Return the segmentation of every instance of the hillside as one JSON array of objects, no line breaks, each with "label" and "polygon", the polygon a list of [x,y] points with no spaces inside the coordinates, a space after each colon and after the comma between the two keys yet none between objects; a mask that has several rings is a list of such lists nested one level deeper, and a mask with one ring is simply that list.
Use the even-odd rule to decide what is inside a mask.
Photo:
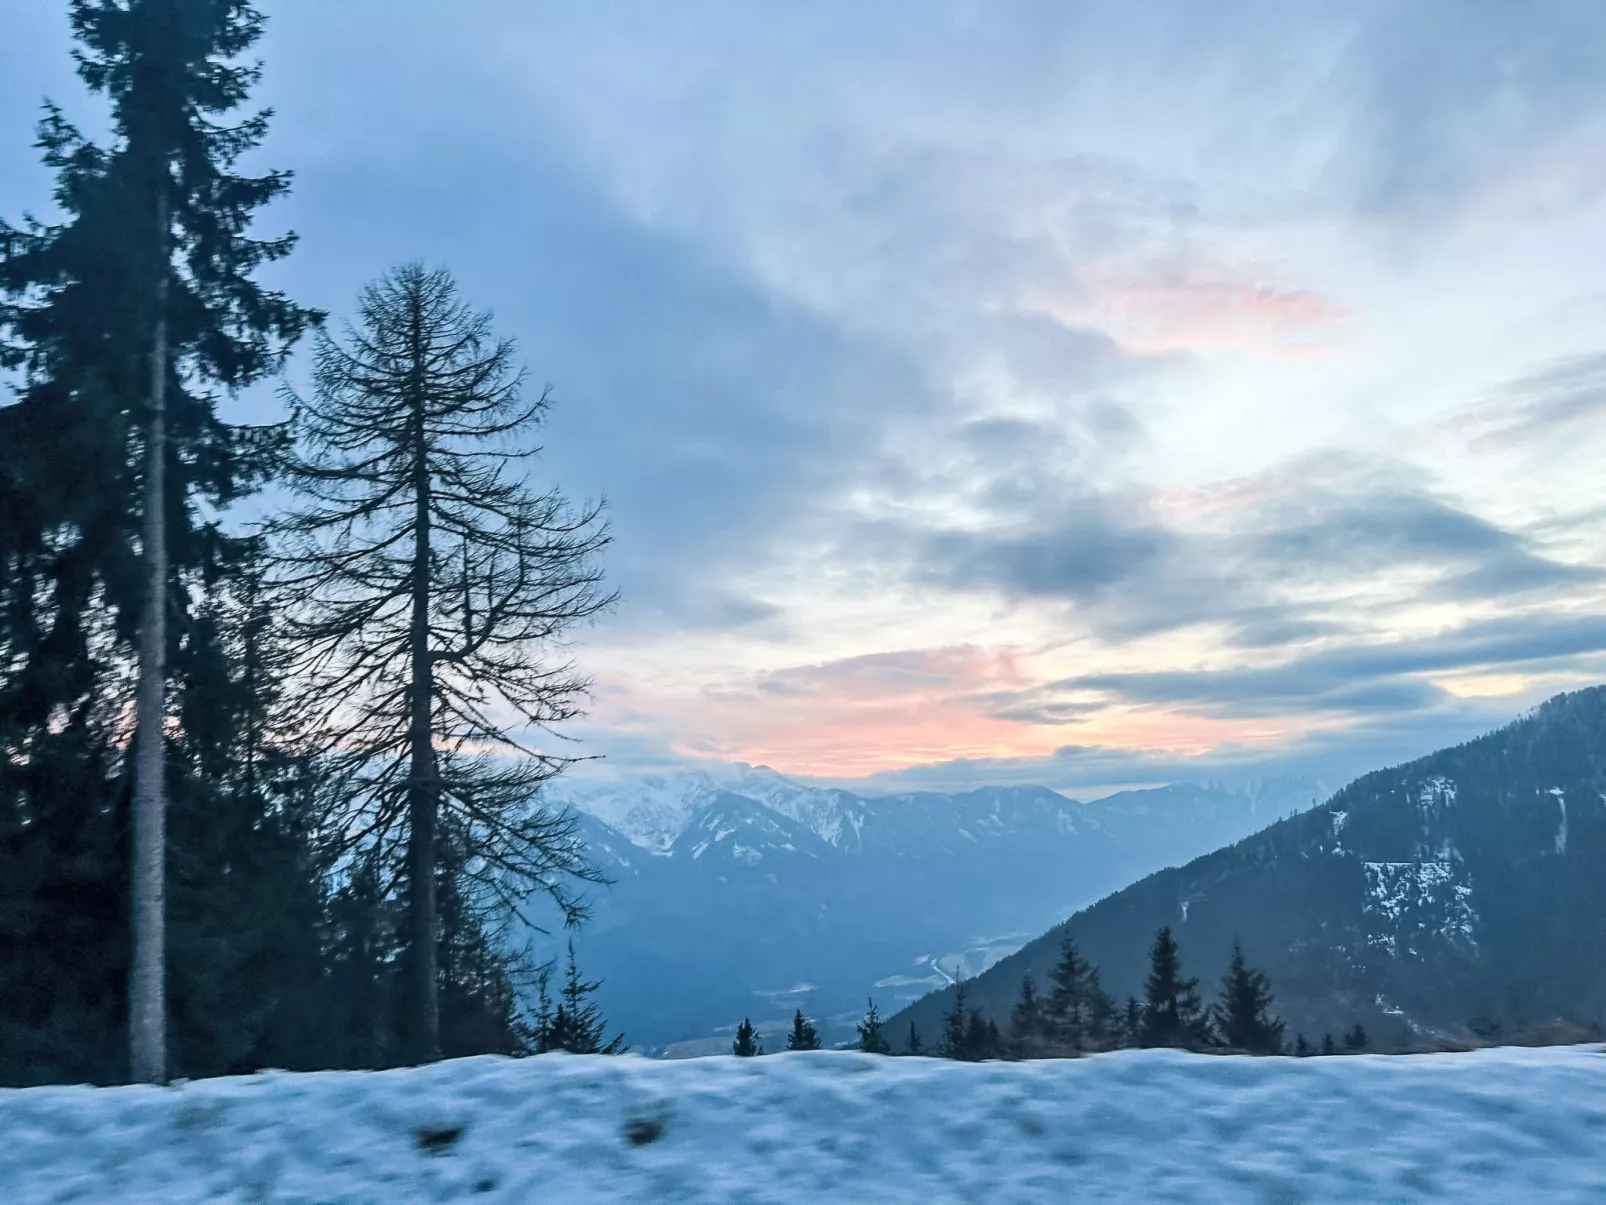
[{"label": "hillside", "polygon": [[1243,1059],[1136,1050],[1082,1060],[980,1065],[831,1053],[678,1061],[555,1055],[528,1060],[479,1058],[379,1073],[271,1074],[160,1087],[0,1090],[0,1178],[9,1205],[79,1200],[174,1205],[225,1200],[390,1205],[429,1202],[665,1202],[778,1205],[824,1202],[1103,1202],[1114,1205],[1360,1202],[1581,1205],[1606,1199],[1606,1162],[1599,1159],[1606,1057],[1579,1048],[1390,1058]]},{"label": "hillside", "polygon": [[[950,795],[924,793],[874,798],[794,784],[771,770],[740,768],[570,789],[587,854],[613,882],[595,893],[595,918],[577,937],[586,974],[602,980],[604,1008],[633,1044],[648,1050],[718,1037],[745,1016],[783,1026],[797,1006],[821,1018],[827,1040],[848,1036],[872,993],[887,1012],[958,976],[974,974],[1077,908],[1161,866],[1187,860],[1312,801],[1320,787],[1299,780],[1266,784],[1255,790],[1181,784],[1081,803],[1040,787],[989,788]],[[729,1036],[710,1045],[676,1045],[676,1054],[729,1048]],[[536,937],[539,954],[557,953],[555,940]]]},{"label": "hillside", "polygon": [[[1606,687],[1554,697],[1528,716],[1480,739],[1357,779],[1319,806],[1216,852],[1150,876],[1082,911],[982,974],[973,984],[971,1002],[1003,1021],[1026,970],[1044,980],[1066,932],[1104,969],[1106,987],[1121,995],[1140,994],[1148,943],[1157,927],[1170,924],[1180,941],[1185,968],[1213,992],[1235,936],[1272,978],[1280,1011],[1293,1028],[1314,1035],[1360,1020],[1384,1040],[1402,1042],[1460,1029],[1476,1015],[1514,1029],[1560,1017],[1585,1022],[1606,1017]],[[935,1034],[952,989],[932,993],[892,1020],[893,1033],[905,1032],[910,1021]]]}]

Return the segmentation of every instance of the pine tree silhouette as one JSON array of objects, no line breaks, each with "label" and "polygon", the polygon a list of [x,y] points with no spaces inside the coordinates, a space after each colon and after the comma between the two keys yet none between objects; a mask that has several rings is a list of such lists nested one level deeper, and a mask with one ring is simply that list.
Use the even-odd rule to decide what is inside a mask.
[{"label": "pine tree silhouette", "polygon": [[816,1029],[798,1008],[795,1013],[792,1030],[787,1037],[787,1051],[818,1050],[821,1045]]},{"label": "pine tree silhouette", "polygon": [[1327,1032],[1324,1036],[1321,1048],[1321,1054],[1324,1056],[1331,1056],[1336,1054],[1336,1048],[1331,1034]]},{"label": "pine tree silhouette", "polygon": [[1146,997],[1139,1044],[1146,1047],[1170,1047],[1195,1048],[1207,1044],[1209,1037],[1208,1024],[1198,997],[1196,978],[1182,976],[1179,949],[1169,926],[1163,926],[1157,933],[1151,948],[1151,969],[1145,985]]},{"label": "pine tree silhouette", "polygon": [[954,1000],[951,1011],[944,1015],[943,1037],[938,1048],[938,1054],[942,1057],[953,1059],[962,1059],[966,1056],[968,1014],[967,1007],[969,986],[967,981],[961,980],[955,984]]},{"label": "pine tree silhouette", "polygon": [[1215,1022],[1225,1044],[1231,1048],[1257,1054],[1272,1054],[1282,1052],[1284,1024],[1270,1015],[1269,1010],[1273,998],[1267,978],[1262,972],[1247,967],[1240,943],[1235,939],[1229,971],[1222,981],[1221,997],[1215,1008]]},{"label": "pine tree silhouette", "polygon": [[1123,1040],[1126,1045],[1135,1046],[1140,1045],[1143,1023],[1142,1007],[1135,997],[1129,996],[1126,1005],[1123,1018]]},{"label": "pine tree silhouette", "polygon": [[1369,1037],[1360,1022],[1357,1022],[1352,1029],[1345,1034],[1343,1039],[1345,1052],[1350,1053],[1361,1053],[1366,1051],[1370,1045]]},{"label": "pine tree silhouette", "polygon": [[1303,1034],[1301,1033],[1296,1036],[1293,1053],[1295,1057],[1305,1058],[1314,1054],[1314,1050],[1308,1042]]},{"label": "pine tree silhouette", "polygon": [[1019,997],[1011,1013],[1010,1022],[1010,1043],[1018,1057],[1032,1057],[1041,1052],[1044,1038],[1043,1030],[1045,1001],[1038,995],[1034,978],[1029,971],[1022,978]]},{"label": "pine tree silhouette", "polygon": [[1081,956],[1070,937],[1062,938],[1060,957],[1050,974],[1051,990],[1046,1011],[1050,1030],[1055,1040],[1074,1050],[1082,1050],[1085,1041],[1088,1013],[1088,979],[1089,965]]},{"label": "pine tree silhouette", "polygon": [[732,1051],[733,1055],[740,1057],[753,1057],[764,1054],[762,1040],[757,1036],[749,1019],[744,1018],[738,1028]]},{"label": "pine tree silhouette", "polygon": [[[596,1003],[590,999],[600,986],[600,982],[584,980],[578,972],[573,943],[569,941],[565,980],[556,1009],[552,1010],[544,1037],[538,1035],[537,1049],[565,1051],[578,1054],[617,1054],[623,1049],[623,1034],[604,1042],[607,1025]],[[538,1016],[550,1006],[544,974],[539,982]]]},{"label": "pine tree silhouette", "polygon": [[910,1056],[924,1056],[924,1047],[918,1031],[913,1021],[911,1021],[906,1046],[906,1054]]},{"label": "pine tree silhouette", "polygon": [[884,1035],[877,1007],[871,998],[867,1003],[867,1009],[864,1019],[857,1026],[860,1052],[876,1054],[891,1054],[891,1048]]},{"label": "pine tree silhouette", "polygon": [[1100,968],[1090,963],[1086,979],[1086,1026],[1085,1039],[1089,1049],[1105,1050],[1120,1046],[1122,1039],[1122,1022],[1116,1002],[1102,987]]},{"label": "pine tree silhouette", "polygon": [[985,1043],[978,1057],[985,1058],[1001,1058],[1005,1050],[1003,1037],[995,1021],[990,1018],[986,1022]]}]

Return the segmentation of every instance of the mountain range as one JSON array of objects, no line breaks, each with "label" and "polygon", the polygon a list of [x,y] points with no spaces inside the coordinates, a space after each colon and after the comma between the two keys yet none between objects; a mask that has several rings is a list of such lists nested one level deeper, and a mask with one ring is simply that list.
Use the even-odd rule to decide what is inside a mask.
[{"label": "mountain range", "polygon": [[[1358,778],[1322,804],[1183,866],[1154,873],[1086,908],[984,971],[969,985],[970,1004],[1004,1023],[1027,971],[1042,985],[1067,935],[1102,971],[1107,990],[1141,997],[1149,944],[1158,926],[1172,926],[1188,973],[1212,996],[1237,938],[1250,961],[1268,972],[1289,1029],[1317,1036],[1361,1021],[1383,1045],[1416,1044],[1465,1034],[1469,1027],[1501,1026],[1508,1033],[1559,1019],[1586,1026],[1606,1016],[1606,686],[1556,697],[1508,726],[1468,743]],[[954,995],[949,988],[933,992],[891,1020],[891,1033],[936,1033]]]},{"label": "mountain range", "polygon": [[[549,802],[574,808],[587,856],[612,882],[592,893],[593,917],[575,939],[583,972],[603,982],[600,1001],[634,1047],[651,1052],[692,1053],[728,1047],[728,1033],[745,1015],[774,1032],[798,1006],[818,1018],[826,1040],[847,1036],[872,995],[886,1014],[955,978],[975,975],[1045,928],[1122,885],[1243,836],[1323,795],[1320,783],[1290,779],[1246,785],[1176,784],[1080,802],[1039,786],[986,788],[957,794],[917,793],[878,797],[800,784],[765,768],[738,765],[604,782],[565,781]],[[532,935],[538,957],[556,955],[566,934]]]}]

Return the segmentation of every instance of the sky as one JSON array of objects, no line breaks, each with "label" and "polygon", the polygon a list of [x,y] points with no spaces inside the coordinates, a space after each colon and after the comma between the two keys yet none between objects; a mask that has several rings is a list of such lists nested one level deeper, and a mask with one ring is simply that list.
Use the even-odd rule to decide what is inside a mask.
[{"label": "sky", "polygon": [[[262,232],[294,228],[302,242],[269,278],[342,321],[364,282],[411,258],[448,267],[556,397],[536,474],[579,499],[606,498],[614,539],[605,563],[622,601],[572,649],[596,683],[579,750],[621,771],[735,760],[872,791],[1030,781],[1077,793],[1177,778],[1303,773],[1341,780],[1482,733],[1558,691],[1606,680],[1606,274],[1606,7],[1595,0],[1360,0],[1344,5],[1276,1],[821,0],[811,5],[655,0],[267,0],[260,101],[277,113],[260,164],[295,171],[294,194],[262,214]],[[12,0],[0,12],[0,213],[49,212],[49,180],[28,143],[47,93],[93,130],[100,116],[73,77],[62,3]],[[242,419],[278,414],[271,387],[229,403]]]}]

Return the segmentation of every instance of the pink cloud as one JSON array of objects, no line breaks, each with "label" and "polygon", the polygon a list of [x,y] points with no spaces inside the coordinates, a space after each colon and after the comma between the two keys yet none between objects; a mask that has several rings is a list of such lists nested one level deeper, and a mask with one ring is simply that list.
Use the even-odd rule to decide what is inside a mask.
[{"label": "pink cloud", "polygon": [[643,700],[617,686],[602,694],[595,718],[605,725],[659,733],[681,754],[769,765],[784,773],[824,777],[852,777],[952,760],[1046,756],[1067,743],[1183,755],[1202,754],[1222,744],[1277,739],[1287,733],[1267,730],[1264,723],[1191,716],[1141,708],[1108,708],[1096,704],[1060,719],[1001,714],[1000,699],[1031,698],[1045,686],[1022,670],[1016,651],[966,646],[870,655],[773,671],[738,686],[681,697]]},{"label": "pink cloud", "polygon": [[1034,293],[1021,298],[1020,309],[1049,315],[1063,324],[1100,327],[1122,344],[1137,352],[1245,350],[1278,358],[1306,358],[1326,354],[1354,314],[1316,291],[1272,283],[1261,276],[1204,260],[1178,259],[1155,264],[1102,266],[1082,274],[1079,290],[1067,297]]}]

